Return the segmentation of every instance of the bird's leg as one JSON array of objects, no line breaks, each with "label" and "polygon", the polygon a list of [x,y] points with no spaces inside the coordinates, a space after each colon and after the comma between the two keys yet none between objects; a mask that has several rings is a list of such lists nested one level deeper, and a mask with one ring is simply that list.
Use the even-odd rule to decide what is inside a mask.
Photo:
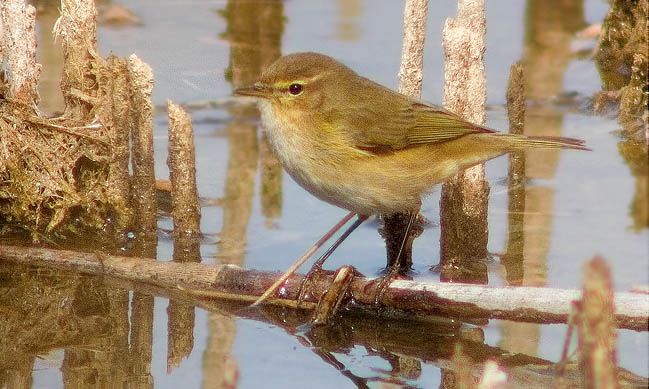
[{"label": "bird's leg", "polygon": [[324,263],[329,257],[358,226],[360,226],[369,216],[357,215],[357,219],[341,235],[313,265],[302,281],[298,289],[298,297],[297,304],[299,307],[304,298],[305,285],[311,278],[321,270]]},{"label": "bird's leg", "polygon": [[415,223],[407,236],[404,244],[404,234],[411,216],[411,212],[382,215],[383,222],[383,226],[379,231],[386,243],[387,264],[386,269],[397,265],[394,264],[398,262],[402,272],[407,272],[412,266],[412,239],[420,234],[415,228]]},{"label": "bird's leg", "polygon": [[277,290],[281,284],[285,282],[302,264],[306,261],[341,228],[356,214],[352,211],[346,215],[310,248],[272,285],[250,306],[258,306]]},{"label": "bird's leg", "polygon": [[404,272],[410,269],[412,262],[411,258],[407,261],[402,262],[401,258],[404,253],[409,236],[418,215],[418,211],[412,211],[408,213],[408,220],[401,242],[398,252],[396,257],[390,258],[385,274],[381,279],[378,286],[375,301],[378,305],[393,278],[401,272]]}]

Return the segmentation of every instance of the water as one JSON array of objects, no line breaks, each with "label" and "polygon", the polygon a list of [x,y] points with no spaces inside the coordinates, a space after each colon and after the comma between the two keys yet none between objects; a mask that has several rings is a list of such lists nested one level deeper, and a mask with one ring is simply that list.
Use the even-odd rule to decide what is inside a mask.
[{"label": "water", "polygon": [[[559,29],[567,43],[542,51],[542,29],[558,28],[538,15],[549,10],[534,2],[488,3],[486,68],[488,80],[488,126],[506,130],[505,92],[510,65],[525,56],[531,70],[527,92],[535,101],[528,109],[528,130],[584,139],[593,152],[570,151],[530,155],[526,196],[524,284],[563,288],[580,288],[582,265],[596,254],[602,255],[611,266],[616,291],[649,282],[649,230],[638,222],[637,206],[646,200],[647,177],[634,176],[620,151],[619,124],[612,118],[588,114],[582,101],[600,88],[597,70],[591,60],[577,60],[569,53],[572,30],[602,20],[608,4],[593,0],[583,3],[583,16],[574,10]],[[439,386],[445,352],[431,353],[440,359],[420,358],[418,374],[400,365],[413,361],[403,356],[372,348],[365,338],[349,348],[326,350],[303,333],[252,319],[231,317],[196,308],[191,353],[176,367],[167,372],[167,298],[154,298],[150,381],[157,387],[216,387],[230,376],[239,387],[356,387],[359,377],[373,386],[390,377],[398,383],[421,387]],[[256,269],[284,270],[313,242],[346,212],[318,201],[283,174],[280,204],[263,205],[259,156],[263,152],[249,114],[243,123],[232,121],[232,110],[219,106],[192,110],[196,146],[199,194],[204,201],[201,229],[206,237],[201,248],[204,263],[232,262]],[[247,50],[241,40],[251,31],[235,32],[222,11],[228,6],[222,1],[175,2],[141,1],[126,5],[142,19],[139,26],[99,27],[100,53],[124,56],[134,53],[152,66],[155,76],[154,104],[162,106],[167,99],[188,105],[207,100],[221,100],[231,97],[232,84],[224,76],[237,50]],[[402,1],[356,1],[326,2],[287,1],[273,9],[285,19],[270,18],[284,23],[280,47],[270,48],[281,52],[318,51],[339,58],[358,72],[395,89],[401,49]],[[564,325],[537,325],[493,320],[483,327],[486,345],[558,362],[566,329]],[[487,163],[487,176],[491,186],[488,247],[497,259],[488,265],[490,285],[506,284],[504,269],[496,255],[506,250],[508,235],[507,157]],[[443,55],[440,40],[444,19],[455,14],[454,2],[431,2],[425,51],[424,100],[442,103]],[[364,274],[375,275],[384,264],[384,247],[375,223],[366,223],[329,259],[329,269],[351,263]],[[439,262],[439,190],[424,202],[423,213],[432,222],[414,248],[415,269],[423,279],[439,277],[429,269]],[[618,340],[620,366],[647,378],[648,333],[621,331]],[[65,354],[60,347],[51,347],[32,368],[33,387],[62,387]],[[166,178],[166,118],[161,111],[155,120],[156,177]],[[52,18],[41,17],[41,61],[46,69],[56,69],[56,51],[46,40]],[[61,109],[50,70],[41,96],[46,110]],[[171,259],[173,242],[162,233],[157,258]],[[552,104],[557,94],[576,93],[575,104]],[[169,219],[161,218],[158,226],[167,231],[173,227]],[[425,329],[408,328],[414,338]],[[268,21],[257,26],[271,31],[272,24]],[[446,344],[431,334],[431,344]],[[267,31],[259,36],[272,40],[273,33]]]}]

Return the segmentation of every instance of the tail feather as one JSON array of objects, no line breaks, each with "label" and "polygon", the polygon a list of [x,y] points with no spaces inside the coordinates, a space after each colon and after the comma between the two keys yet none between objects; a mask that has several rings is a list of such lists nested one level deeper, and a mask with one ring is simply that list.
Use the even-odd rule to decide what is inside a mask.
[{"label": "tail feather", "polygon": [[585,146],[585,142],[582,140],[574,138],[563,137],[541,136],[527,136],[523,135],[505,134],[511,140],[511,145],[515,150],[531,148],[546,148],[550,149],[563,148],[567,149],[592,150]]}]

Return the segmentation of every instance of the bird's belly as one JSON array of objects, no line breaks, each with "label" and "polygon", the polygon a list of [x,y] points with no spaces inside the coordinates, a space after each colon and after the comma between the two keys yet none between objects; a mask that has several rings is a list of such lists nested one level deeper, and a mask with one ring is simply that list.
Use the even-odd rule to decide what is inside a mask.
[{"label": "bird's belly", "polygon": [[262,119],[270,146],[289,175],[301,186],[316,197],[326,202],[362,215],[385,214],[417,210],[421,201],[421,194],[433,184],[422,181],[423,177],[417,178],[397,160],[384,156],[364,155],[350,146],[344,147],[338,152],[333,151],[334,147],[320,143],[315,139],[307,139],[308,134],[302,132],[299,128],[286,126],[287,121],[282,119],[278,113],[273,114],[270,104],[260,104]]},{"label": "bird's belly", "polygon": [[326,202],[362,215],[385,214],[417,210],[420,205],[421,194],[431,186],[410,177],[386,175],[383,171],[368,168],[362,159],[347,158],[344,162],[336,161],[326,158],[316,158],[300,153],[286,152],[279,154],[280,162],[292,178],[301,186],[317,198]]},{"label": "bird's belly", "polygon": [[314,176],[309,169],[285,169],[297,183],[316,197],[326,202],[362,215],[389,214],[417,209],[420,204],[420,193],[409,194],[395,190],[398,185],[394,182],[390,185],[385,185],[384,181],[370,172],[365,173],[361,175],[353,174],[353,170],[341,168],[340,166],[318,166],[324,171]]}]

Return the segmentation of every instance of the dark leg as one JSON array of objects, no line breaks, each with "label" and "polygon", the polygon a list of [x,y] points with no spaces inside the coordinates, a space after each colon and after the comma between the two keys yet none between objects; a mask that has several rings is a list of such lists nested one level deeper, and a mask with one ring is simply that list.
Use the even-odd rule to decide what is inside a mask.
[{"label": "dark leg", "polygon": [[[418,213],[414,212],[410,212],[382,216],[384,224],[380,231],[386,243],[387,261],[387,269],[398,265],[401,273],[406,273],[412,268],[412,244],[414,239],[423,232],[422,222],[418,217]],[[406,231],[406,235],[402,234]],[[413,220],[413,214],[415,215]]]},{"label": "dark leg", "polygon": [[307,282],[309,280],[318,272],[322,269],[323,264],[348,236],[366,220],[367,220],[369,216],[357,215],[357,219],[344,232],[313,265],[302,281],[298,290],[298,307],[303,300],[304,294],[304,289]]},{"label": "dark leg", "polygon": [[389,284],[395,276],[401,272],[406,273],[411,267],[412,263],[411,252],[406,261],[402,260],[407,244],[409,243],[411,248],[412,240],[410,234],[418,215],[418,211],[408,212],[408,218],[396,257],[391,257],[388,253],[388,264],[385,275],[382,278],[379,283],[377,294],[375,301],[378,304]]},{"label": "dark leg", "polygon": [[282,283],[283,283],[306,261],[325,243],[331,238],[331,236],[346,224],[356,213],[350,212],[344,217],[306,252],[271,286],[250,306],[258,306],[279,288]]},{"label": "dark leg", "polygon": [[[409,238],[410,232],[412,230],[413,226],[419,212],[410,212],[408,216],[408,220],[401,243],[398,253],[396,257],[396,261],[395,261],[389,265],[393,268],[396,267],[398,271],[402,266],[402,262],[401,258],[404,253],[404,249]],[[412,265],[412,259],[410,254],[409,262],[405,265],[407,265],[409,269]]]},{"label": "dark leg", "polygon": [[364,221],[368,219],[368,216],[364,216],[358,215],[356,221],[336,240],[318,260],[314,263],[314,267],[321,268],[324,263],[329,257],[352,232],[361,225]]}]

